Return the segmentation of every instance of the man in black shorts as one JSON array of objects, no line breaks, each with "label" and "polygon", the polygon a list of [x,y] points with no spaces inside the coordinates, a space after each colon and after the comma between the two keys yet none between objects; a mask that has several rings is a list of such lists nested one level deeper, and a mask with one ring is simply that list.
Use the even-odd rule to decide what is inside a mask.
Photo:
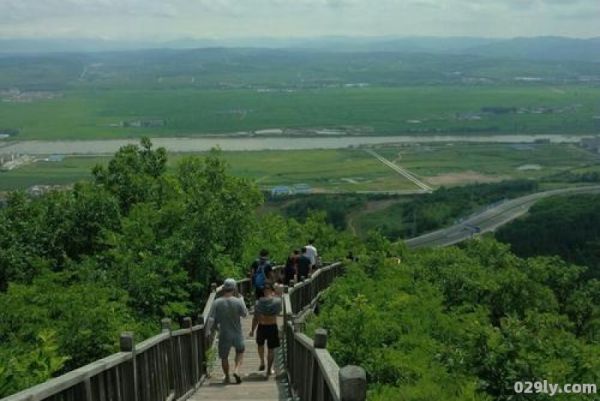
[{"label": "man in black shorts", "polygon": [[273,365],[275,353],[275,349],[280,346],[279,333],[277,322],[277,317],[282,309],[282,301],[280,297],[276,296],[272,283],[266,282],[264,289],[264,296],[258,299],[255,306],[251,332],[248,335],[253,338],[256,329],[256,340],[258,347],[258,351],[260,362],[259,371],[265,370],[264,355],[264,346],[266,341],[268,348],[266,378],[267,380],[271,374],[274,374]]}]

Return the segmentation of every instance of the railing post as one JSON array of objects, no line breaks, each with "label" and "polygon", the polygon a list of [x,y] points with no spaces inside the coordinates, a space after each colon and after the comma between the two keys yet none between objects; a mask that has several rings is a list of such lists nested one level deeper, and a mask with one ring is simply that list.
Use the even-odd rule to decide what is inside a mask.
[{"label": "railing post", "polygon": [[339,373],[340,395],[340,401],[366,401],[366,396],[367,385],[366,378],[366,373],[364,369],[358,366],[349,365],[340,369]]},{"label": "railing post", "polygon": [[315,331],[313,343],[315,353],[311,356],[308,368],[309,369],[308,376],[308,387],[305,393],[311,400],[317,400],[324,396],[323,379],[323,371],[319,372],[319,367],[317,362],[319,351],[325,351],[327,346],[327,332],[324,328],[319,328]]},{"label": "railing post", "polygon": [[324,349],[328,346],[327,345],[328,334],[326,330],[322,328],[320,328],[315,330],[314,340],[313,344],[316,349]]},{"label": "railing post", "polygon": [[171,330],[171,319],[167,318],[163,318],[161,321],[161,325],[162,331],[163,333],[170,332]]},{"label": "railing post", "polygon": [[169,333],[169,338],[167,342],[166,349],[167,360],[168,372],[168,376],[167,380],[169,393],[172,391],[175,392],[175,378],[174,373],[175,369],[174,362],[173,345],[172,341],[173,341],[171,334],[172,330],[172,323],[171,319],[167,318],[163,318],[161,321],[162,333]]},{"label": "railing post", "polygon": [[199,337],[200,350],[198,352],[198,357],[201,358],[200,372],[199,377],[200,379],[207,371],[207,364],[206,359],[207,359],[205,354],[207,347],[206,348],[205,325],[204,316],[200,315],[198,318],[198,324],[202,326],[202,329],[200,330]]},{"label": "railing post", "polygon": [[183,320],[183,327],[189,330],[190,348],[191,352],[192,364],[192,369],[191,376],[192,374],[192,379],[191,383],[194,385],[196,384],[200,375],[198,374],[199,370],[198,349],[196,341],[194,341],[192,319],[189,317],[185,317]]},{"label": "railing post", "polygon": [[121,352],[128,352],[132,354],[131,364],[132,368],[132,381],[131,385],[132,387],[132,391],[133,401],[139,401],[138,392],[138,381],[136,361],[136,355],[134,339],[134,332],[123,332],[120,337],[120,348]]},{"label": "railing post", "polygon": [[[290,292],[290,301],[293,310],[296,310],[296,305],[294,302],[295,298],[296,300],[297,295],[294,295],[294,297],[292,297],[292,293],[291,290],[293,290],[296,284],[296,280],[292,279],[289,284]],[[294,313],[292,312],[294,311],[290,311],[290,314]]]},{"label": "railing post", "polygon": [[93,401],[91,382],[91,381],[90,377],[86,377],[84,381],[85,399],[85,401]]}]

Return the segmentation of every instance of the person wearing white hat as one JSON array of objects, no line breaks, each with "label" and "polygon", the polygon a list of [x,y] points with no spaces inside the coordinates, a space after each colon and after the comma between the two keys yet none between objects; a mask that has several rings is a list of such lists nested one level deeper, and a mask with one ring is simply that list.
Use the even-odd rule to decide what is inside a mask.
[{"label": "person wearing white hat", "polygon": [[248,313],[243,297],[236,295],[237,291],[237,283],[233,278],[227,278],[222,286],[223,296],[215,300],[211,309],[210,318],[214,320],[214,324],[219,327],[218,346],[219,359],[221,359],[224,376],[223,383],[228,384],[231,382],[229,374],[229,353],[231,348],[234,347],[236,351],[235,364],[233,375],[237,384],[242,382],[239,372],[243,359],[245,349],[244,336],[242,330],[241,318],[246,317]]}]

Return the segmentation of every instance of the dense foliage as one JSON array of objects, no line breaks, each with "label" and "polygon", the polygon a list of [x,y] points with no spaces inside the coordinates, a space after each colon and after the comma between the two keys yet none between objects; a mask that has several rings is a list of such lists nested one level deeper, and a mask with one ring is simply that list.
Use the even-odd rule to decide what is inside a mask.
[{"label": "dense foliage", "polygon": [[579,169],[572,169],[564,171],[554,175],[549,176],[544,178],[543,181],[549,182],[574,183],[595,183],[600,182],[600,171],[596,171],[596,165],[592,165],[588,166],[585,166]]},{"label": "dense foliage", "polygon": [[[310,323],[312,327],[325,327],[329,332],[329,348],[339,365],[356,364],[367,369],[370,401],[453,400],[486,400],[551,399],[546,395],[514,395],[514,381],[545,380],[554,383],[598,383],[600,379],[600,282],[585,279],[585,268],[572,266],[557,258],[542,257],[523,260],[510,253],[508,246],[489,240],[471,242],[464,248],[432,249],[411,253],[372,236],[367,242],[369,249],[326,294],[320,315]],[[578,396],[578,399],[593,399],[593,396]],[[562,395],[553,399],[572,399]]]},{"label": "dense foliage", "polygon": [[510,244],[516,254],[525,257],[535,255],[557,255],[572,263],[589,267],[587,276],[591,277],[600,278],[600,195],[578,195],[574,196],[552,198],[543,200],[533,206],[527,216],[501,228],[496,235],[499,240]]},{"label": "dense foliage", "polygon": [[[264,199],[256,187],[247,180],[232,177],[216,152],[204,159],[185,158],[173,173],[166,172],[166,152],[143,139],[141,146],[123,146],[107,166],[94,168],[94,181],[76,184],[75,188],[32,199],[21,193],[12,193],[0,214],[0,370],[0,398],[116,351],[119,332],[133,329],[138,339],[157,333],[160,319],[193,316],[200,310],[210,284],[227,276],[243,277],[259,249],[268,246],[275,262],[282,262],[291,250],[313,237],[324,259],[339,259],[351,250],[360,258],[325,296],[321,315],[311,323],[325,327],[330,331],[330,349],[340,365],[352,363],[366,367],[369,376],[371,400],[515,400],[511,384],[518,380],[547,380],[557,383],[596,383],[600,381],[600,282],[589,279],[591,270],[571,265],[556,257],[521,259],[509,252],[508,246],[492,241],[472,242],[465,247],[408,252],[401,244],[392,245],[382,236],[371,233],[361,242],[339,231],[336,215],[308,212],[314,209],[333,210],[334,200],[325,197],[313,204],[307,201],[289,209],[300,220],[255,212]],[[461,209],[500,200],[502,196],[516,196],[536,189],[532,182],[514,182],[481,186],[475,193],[469,189],[444,190],[409,202],[408,213],[429,228],[447,222]],[[582,197],[577,200],[545,201],[540,210],[567,217],[555,226],[542,226],[555,243],[568,239],[558,229],[568,223],[580,228],[586,239],[598,234],[597,197]],[[343,208],[360,207],[361,198],[348,199]],[[579,248],[566,250],[567,259],[585,253]],[[573,260],[587,263],[594,259]]]},{"label": "dense foliage", "polygon": [[128,145],[119,150],[106,168],[95,167],[93,181],[80,183],[71,190],[50,193],[43,197],[32,199],[21,193],[12,193],[0,214],[0,311],[0,397],[4,396],[114,352],[121,331],[134,330],[137,340],[158,333],[160,318],[169,317],[176,321],[183,316],[197,316],[211,283],[229,276],[244,277],[250,264],[262,247],[268,247],[276,260],[283,261],[292,248],[302,245],[312,236],[325,256],[335,257],[346,249],[339,244],[344,238],[327,225],[323,214],[312,214],[301,223],[275,215],[258,216],[256,209],[264,201],[258,188],[248,181],[230,176],[217,151],[205,159],[185,158],[173,175],[166,170],[167,157],[164,148],[154,149],[148,140],[142,140],[141,146]]},{"label": "dense foliage", "polygon": [[289,217],[303,221],[315,211],[320,211],[325,213],[327,223],[339,230],[344,230],[347,228],[349,215],[359,209],[365,206],[366,201],[372,197],[363,195],[351,194],[349,195],[319,195],[303,196],[292,202],[284,208],[284,214]]},{"label": "dense foliage", "polygon": [[457,219],[466,217],[482,208],[494,203],[528,194],[536,191],[538,187],[537,182],[529,180],[514,180],[497,183],[479,184],[448,188],[442,187],[430,194],[416,197],[409,201],[396,203],[385,209],[363,215],[358,220],[357,225],[362,228],[362,233],[377,229],[386,237],[393,240],[401,238],[406,239],[450,225]]}]

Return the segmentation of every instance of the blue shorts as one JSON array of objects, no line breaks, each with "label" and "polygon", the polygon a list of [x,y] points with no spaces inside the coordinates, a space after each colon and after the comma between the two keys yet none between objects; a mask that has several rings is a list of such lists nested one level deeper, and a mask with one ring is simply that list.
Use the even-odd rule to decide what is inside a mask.
[{"label": "blue shorts", "polygon": [[225,336],[219,337],[218,348],[219,359],[228,359],[230,350],[234,346],[237,354],[245,352],[245,348],[244,337],[240,333],[240,335],[229,336]]}]

